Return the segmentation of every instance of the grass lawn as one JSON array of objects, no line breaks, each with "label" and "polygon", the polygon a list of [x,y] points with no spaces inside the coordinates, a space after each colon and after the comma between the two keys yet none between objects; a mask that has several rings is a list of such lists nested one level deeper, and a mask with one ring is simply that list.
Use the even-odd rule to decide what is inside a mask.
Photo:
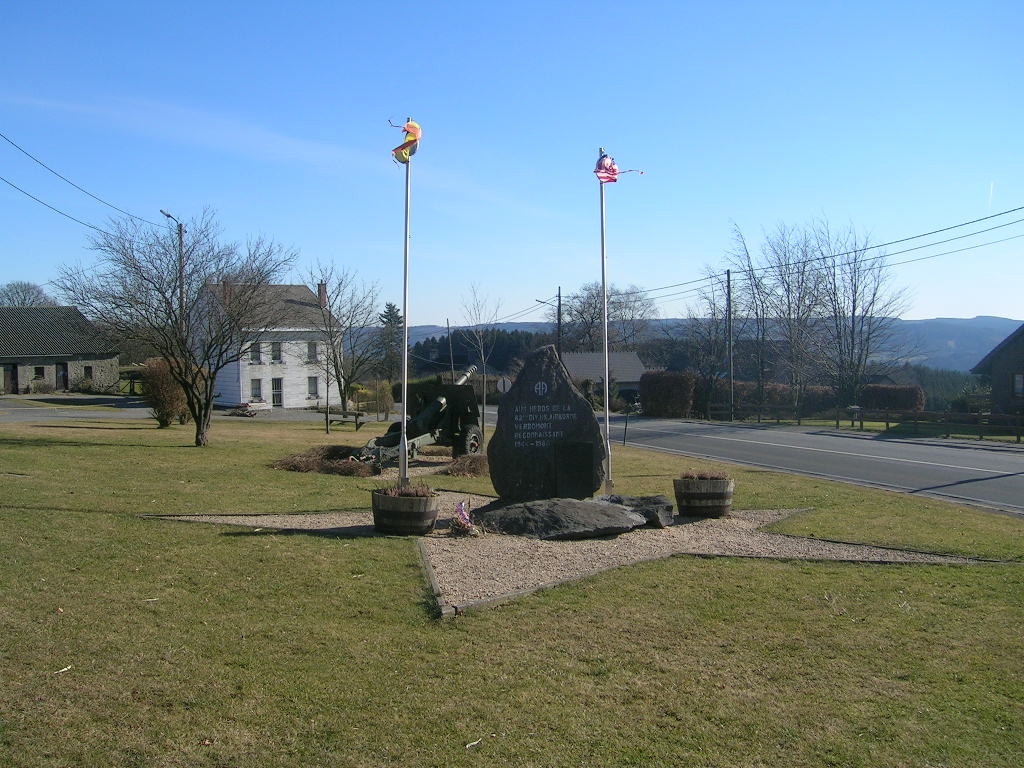
[{"label": "grass lawn", "polygon": [[[158,430],[148,421],[116,421],[0,425],[0,766],[46,766],[683,766],[1018,766],[1024,744],[1024,521],[925,499],[737,467],[736,506],[813,508],[775,527],[782,532],[970,555],[1004,561],[973,566],[885,566],[682,556],[621,569],[448,621],[436,620],[411,538],[341,539],[169,522],[139,516],[148,513],[305,512],[366,507],[376,480],[284,472],[268,467],[277,458],[324,443],[364,443],[382,424],[324,434],[319,424],[217,419],[208,448],[194,448],[190,426]],[[616,491],[671,494],[671,476],[707,463],[616,446]],[[486,479],[442,478],[439,486],[489,492]]]}]

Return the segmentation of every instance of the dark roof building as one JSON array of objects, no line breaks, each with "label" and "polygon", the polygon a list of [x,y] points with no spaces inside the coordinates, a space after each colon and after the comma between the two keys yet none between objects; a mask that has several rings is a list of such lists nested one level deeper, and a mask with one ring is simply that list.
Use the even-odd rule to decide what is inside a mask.
[{"label": "dark roof building", "polygon": [[1024,410],[1024,324],[993,348],[976,366],[971,369],[971,373],[988,375],[991,380],[991,407],[994,412],[1012,413]]},{"label": "dark roof building", "polygon": [[[618,386],[620,393],[627,391],[632,392],[638,391],[640,378],[647,370],[635,352],[610,352],[608,356],[609,360],[609,376]],[[604,379],[604,354],[600,352],[581,352],[577,353],[562,353],[561,360],[574,382],[587,380],[596,382]]]},{"label": "dark roof building", "polygon": [[63,390],[74,388],[105,389],[116,385],[118,380],[117,350],[76,307],[0,307],[0,389],[5,393]]}]

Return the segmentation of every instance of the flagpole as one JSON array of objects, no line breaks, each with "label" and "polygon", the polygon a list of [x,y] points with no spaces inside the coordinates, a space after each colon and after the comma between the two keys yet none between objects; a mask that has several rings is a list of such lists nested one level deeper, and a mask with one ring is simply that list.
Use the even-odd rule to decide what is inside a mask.
[{"label": "flagpole", "polygon": [[[602,297],[602,312],[604,371],[604,426],[605,460],[605,490],[607,494],[611,494],[613,486],[610,432],[609,377],[608,318],[607,283],[606,233],[605,214],[605,183],[599,180],[600,196],[600,231],[601,253]],[[604,155],[604,151],[602,147],[599,154]]]},{"label": "flagpole", "polygon": [[409,483],[407,426],[408,410],[408,341],[409,335],[408,324],[409,280],[410,245],[411,163],[411,156],[405,164],[405,214],[404,239],[403,307],[402,311],[403,319],[402,391],[401,432],[399,448],[399,485],[405,488]]}]

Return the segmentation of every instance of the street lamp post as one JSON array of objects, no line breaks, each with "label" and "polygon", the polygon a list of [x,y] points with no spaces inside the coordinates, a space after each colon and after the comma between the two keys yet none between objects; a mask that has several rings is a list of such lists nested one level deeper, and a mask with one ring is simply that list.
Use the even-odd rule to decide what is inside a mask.
[{"label": "street lamp post", "polygon": [[184,314],[185,297],[184,276],[185,271],[184,252],[184,225],[176,217],[161,208],[160,213],[177,224],[178,244],[178,307],[179,323],[183,322]]}]

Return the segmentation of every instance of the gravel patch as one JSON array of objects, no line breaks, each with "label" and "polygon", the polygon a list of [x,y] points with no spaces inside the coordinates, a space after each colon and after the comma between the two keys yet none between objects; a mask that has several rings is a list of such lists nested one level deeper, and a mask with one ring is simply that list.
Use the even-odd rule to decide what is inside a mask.
[{"label": "gravel patch", "polygon": [[[441,491],[440,511],[435,531],[418,539],[423,560],[443,615],[450,615],[621,566],[676,555],[720,556],[883,563],[966,564],[976,561],[958,557],[768,533],[760,528],[801,510],[734,510],[729,516],[716,519],[676,518],[676,524],[664,529],[641,528],[618,536],[576,541],[549,541],[490,533],[477,536],[450,536],[447,525],[459,500],[474,510],[494,499],[464,493]],[[285,532],[299,531],[334,536],[376,536],[370,511],[341,511],[299,515],[217,515],[161,516],[165,519],[239,526]]]}]

